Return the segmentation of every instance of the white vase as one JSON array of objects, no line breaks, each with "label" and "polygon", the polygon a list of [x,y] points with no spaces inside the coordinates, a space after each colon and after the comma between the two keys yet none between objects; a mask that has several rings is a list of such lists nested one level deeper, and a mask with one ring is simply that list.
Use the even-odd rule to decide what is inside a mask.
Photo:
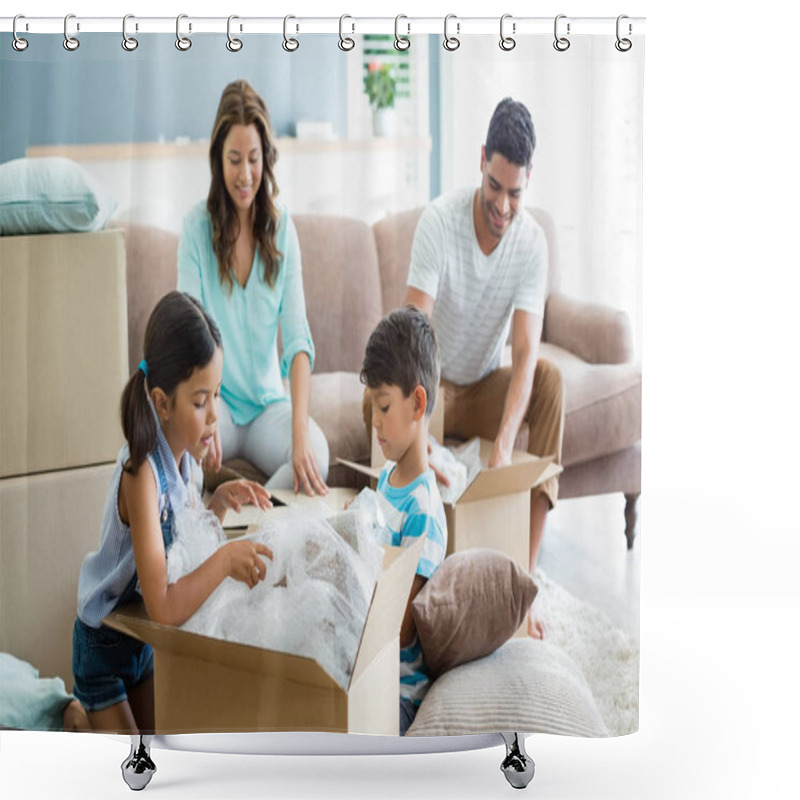
[{"label": "white vase", "polygon": [[395,109],[391,108],[381,108],[373,110],[373,135],[377,137],[391,137],[396,135],[396,116]]}]

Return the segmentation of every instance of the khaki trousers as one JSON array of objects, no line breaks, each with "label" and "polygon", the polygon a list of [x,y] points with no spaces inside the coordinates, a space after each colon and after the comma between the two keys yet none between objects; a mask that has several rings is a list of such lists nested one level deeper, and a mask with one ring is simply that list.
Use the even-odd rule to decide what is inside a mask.
[{"label": "khaki trousers", "polygon": [[[440,389],[444,397],[444,432],[446,437],[471,438],[476,436],[490,440],[496,438],[502,418],[505,400],[511,377],[511,367],[500,367],[474,384],[458,385],[442,380]],[[540,358],[536,366],[531,397],[522,424],[529,428],[527,452],[539,456],[554,456],[557,463],[561,463],[565,408],[564,382],[560,370],[546,359]],[[534,489],[532,493],[543,493],[547,498],[552,509],[556,504],[558,493],[558,477],[550,479]],[[371,442],[372,406],[367,389],[363,401],[363,413],[368,441]]]}]

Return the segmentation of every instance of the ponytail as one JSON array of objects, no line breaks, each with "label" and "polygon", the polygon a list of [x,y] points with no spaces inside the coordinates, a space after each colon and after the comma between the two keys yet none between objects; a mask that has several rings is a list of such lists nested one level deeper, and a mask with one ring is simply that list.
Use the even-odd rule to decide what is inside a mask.
[{"label": "ponytail", "polygon": [[125,471],[135,475],[140,467],[154,447],[157,433],[156,422],[147,395],[146,378],[142,370],[137,368],[123,391],[120,404],[120,413],[123,432],[129,447],[129,459],[123,466]]}]

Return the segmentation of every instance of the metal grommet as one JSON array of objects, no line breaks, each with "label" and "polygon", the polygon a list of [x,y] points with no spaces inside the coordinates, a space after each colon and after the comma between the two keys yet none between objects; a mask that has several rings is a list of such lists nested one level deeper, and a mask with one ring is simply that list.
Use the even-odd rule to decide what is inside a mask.
[{"label": "metal grommet", "polygon": [[[616,37],[615,48],[621,52],[626,52],[630,50],[632,46],[631,40],[627,38],[622,38],[620,34],[620,24],[623,19],[628,19],[628,15],[621,15],[617,18],[616,25]],[[632,27],[629,22],[628,29],[628,33],[632,33]]]},{"label": "metal grommet", "polygon": [[[121,44],[122,48],[129,52],[136,50],[139,44],[137,39],[127,35],[127,21],[134,18],[133,14],[128,14],[123,17],[122,30],[122,35],[123,39]],[[138,31],[138,24],[137,26],[136,25]]]},{"label": "metal grommet", "polygon": [[[394,46],[397,51],[405,51],[409,49],[411,45],[409,35],[401,37],[399,33],[399,21],[402,19],[407,19],[406,15],[400,14],[395,19],[395,35]],[[410,34],[410,22],[407,24],[408,34]]]},{"label": "metal grommet", "polygon": [[[176,38],[175,47],[181,51],[186,51],[191,48],[192,42],[190,38],[182,36],[180,30],[180,23],[182,19],[188,18],[188,14],[179,14],[176,19]],[[188,27],[191,33],[191,23]]]},{"label": "metal grommet", "polygon": [[[506,52],[513,50],[516,45],[516,41],[512,37],[504,35],[504,24],[506,19],[512,18],[512,14],[503,14],[500,20],[500,38],[499,47]],[[516,33],[516,27],[515,23],[512,23],[512,32]]]},{"label": "metal grommet", "polygon": [[[299,46],[299,42],[297,39],[288,37],[288,21],[297,18],[292,15],[288,15],[284,18],[283,33],[284,40],[282,44],[283,49],[289,52],[293,52],[297,50]],[[299,24],[296,28],[299,32]]]},{"label": "metal grommet", "polygon": [[[242,40],[231,36],[231,21],[240,18],[236,15],[232,15],[228,17],[227,26],[227,38],[226,47],[231,52],[237,52],[241,50],[243,46]],[[241,25],[240,30],[241,32]]]},{"label": "metal grommet", "polygon": [[16,51],[21,52],[28,48],[29,42],[24,38],[18,36],[17,31],[17,21],[20,19],[25,19],[25,15],[17,14],[13,19],[12,29],[13,35],[12,46]]},{"label": "metal grommet", "polygon": [[[343,14],[339,20],[339,38],[338,47],[343,51],[348,52],[355,48],[355,40],[350,37],[344,37],[343,32],[343,24],[345,19],[353,19],[349,14]],[[352,23],[352,31],[355,32],[355,25]]]},{"label": "metal grommet", "polygon": [[[560,36],[558,29],[560,20],[568,18],[564,14],[560,14],[555,17],[554,26],[554,41],[553,45],[556,50],[560,52],[568,50],[571,44],[570,40],[564,36]],[[570,23],[567,22],[566,30],[567,36],[570,32]]]},{"label": "metal grommet", "polygon": [[[68,32],[68,23],[70,18],[76,18],[76,14],[66,14],[64,22],[64,39],[63,46],[67,51],[76,51],[80,45],[79,40],[75,37],[70,36]],[[77,25],[77,30],[79,30],[79,25]]]},{"label": "metal grommet", "polygon": [[[448,35],[448,24],[450,19],[457,19],[456,14],[449,14],[445,17],[444,24],[444,36],[443,47],[450,52],[457,50],[460,46],[460,40],[454,36],[452,37]],[[460,33],[460,23],[456,22],[456,33]]]}]

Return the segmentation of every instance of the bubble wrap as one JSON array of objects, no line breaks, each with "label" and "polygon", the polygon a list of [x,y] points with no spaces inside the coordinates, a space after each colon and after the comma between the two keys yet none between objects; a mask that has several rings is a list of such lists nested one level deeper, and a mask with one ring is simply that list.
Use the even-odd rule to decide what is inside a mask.
[{"label": "bubble wrap", "polygon": [[[326,519],[301,510],[290,509],[287,515],[265,522],[256,533],[245,537],[264,544],[273,551],[273,560],[266,560],[266,578],[253,588],[231,578],[225,579],[195,614],[182,627],[185,631],[316,659],[344,689],[348,687],[375,584],[381,570],[383,552],[375,537],[377,522],[364,508],[358,507]],[[227,541],[215,514],[190,507],[176,517],[176,537],[167,557],[169,582],[173,582],[194,569]]]},{"label": "bubble wrap", "polygon": [[449,448],[439,445],[433,437],[429,437],[431,448],[429,459],[430,463],[449,480],[450,486],[439,485],[439,489],[443,502],[448,503],[456,502],[484,466],[480,459],[480,442],[478,438],[474,438],[457,448]]}]

